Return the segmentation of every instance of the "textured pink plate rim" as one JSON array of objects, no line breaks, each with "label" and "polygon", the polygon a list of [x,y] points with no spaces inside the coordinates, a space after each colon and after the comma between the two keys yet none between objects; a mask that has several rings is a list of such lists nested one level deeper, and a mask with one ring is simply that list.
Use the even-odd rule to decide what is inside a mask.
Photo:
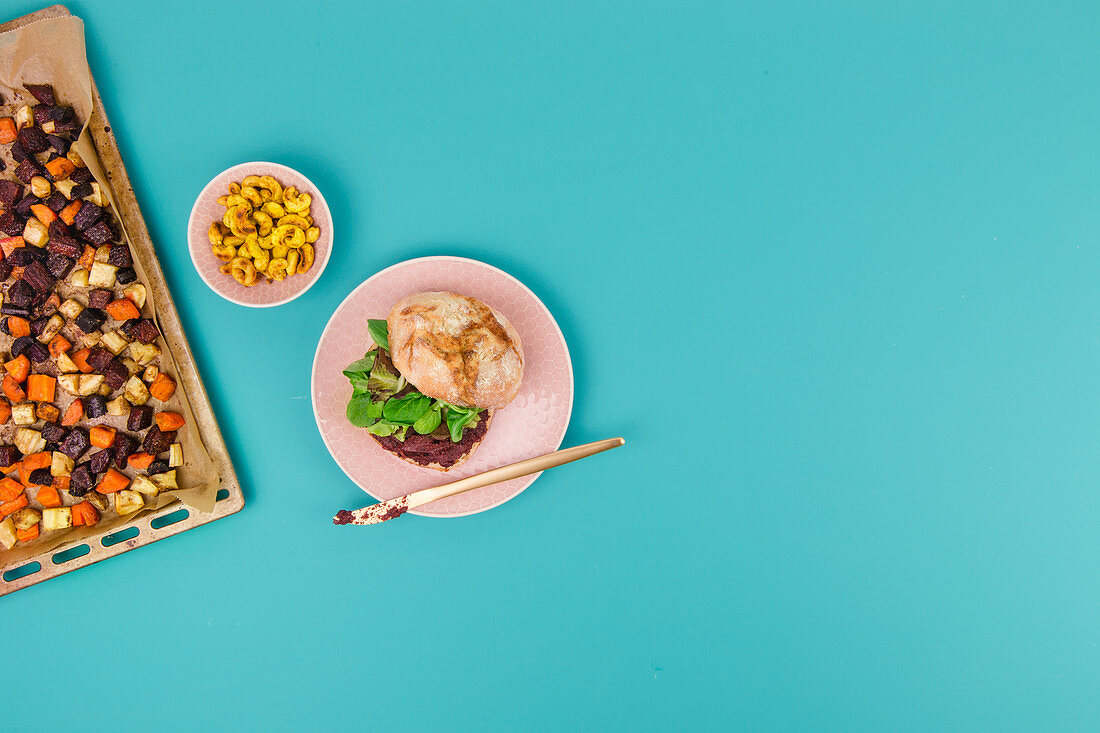
[{"label": "textured pink plate rim", "polygon": [[[380,271],[355,288],[335,310],[319,339],[311,376],[311,396],[315,418],[324,443],[338,465],[351,480],[377,500],[388,499],[559,449],[571,417],[574,389],[572,365],[564,336],[547,308],[534,293],[514,277],[484,262],[453,256],[431,256],[404,261]],[[382,450],[364,430],[350,426],[344,411],[352,390],[341,370],[368,350],[371,341],[366,328],[366,318],[384,318],[392,304],[409,293],[428,290],[455,290],[484,301],[507,317],[518,330],[525,349],[525,373],[520,392],[512,404],[494,414],[493,423],[484,441],[467,463],[446,473],[415,467]],[[424,516],[455,517],[486,511],[516,496],[534,482],[536,474],[442,499],[410,512]]]},{"label": "textured pink plate rim", "polygon": [[[331,255],[333,239],[333,227],[330,210],[318,187],[304,175],[287,166],[272,162],[252,161],[230,167],[216,176],[202,189],[193,206],[188,220],[188,246],[193,265],[202,280],[217,294],[229,301],[247,307],[273,307],[292,301],[307,291],[323,274]],[[207,234],[211,222],[220,217],[224,210],[215,200],[225,192],[229,182],[238,182],[247,175],[273,175],[284,187],[293,185],[301,192],[309,193],[312,199],[311,214],[320,230],[320,236],[315,245],[315,262],[310,271],[303,276],[293,276],[276,283],[260,283],[248,289],[217,269],[223,264],[212,254]]]}]

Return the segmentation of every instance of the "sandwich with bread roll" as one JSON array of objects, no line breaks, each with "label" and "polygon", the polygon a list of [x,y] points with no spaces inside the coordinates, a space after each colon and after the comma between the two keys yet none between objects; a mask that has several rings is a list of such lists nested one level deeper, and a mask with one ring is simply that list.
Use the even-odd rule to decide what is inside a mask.
[{"label": "sandwich with bread roll", "polygon": [[447,471],[465,462],[482,442],[490,426],[494,411],[509,405],[518,393],[523,376],[524,354],[519,334],[505,317],[482,301],[456,293],[431,291],[412,294],[394,304],[385,320],[368,320],[367,329],[374,344],[366,354],[343,371],[354,389],[347,408],[347,419],[355,426],[364,428],[383,449],[408,462],[421,467]]}]

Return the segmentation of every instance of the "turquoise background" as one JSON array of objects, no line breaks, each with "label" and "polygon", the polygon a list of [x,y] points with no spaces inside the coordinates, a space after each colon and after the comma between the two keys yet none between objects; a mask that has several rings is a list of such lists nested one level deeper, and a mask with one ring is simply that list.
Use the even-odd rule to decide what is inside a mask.
[{"label": "turquoise background", "polygon": [[[87,24],[90,60],[249,502],[240,514],[5,598],[4,730],[116,729],[679,730],[1082,730],[1100,725],[1100,495],[1097,491],[1100,134],[1100,11],[1095,3],[574,3],[194,2],[74,2]],[[456,521],[409,518],[371,529],[334,529],[329,515],[367,500],[325,453],[307,396],[313,350],[330,312],[366,276],[406,258],[440,253],[478,257],[521,278],[549,305],[571,346],[578,388],[566,445],[624,434],[627,447],[548,473],[518,498],[490,512]],[[232,306],[204,287],[186,254],[185,225],[195,195],[222,168],[259,158],[298,167],[323,189],[338,227],[335,253],[322,281],[303,298],[270,312]],[[10,17],[38,7],[22,0],[4,6]]]}]

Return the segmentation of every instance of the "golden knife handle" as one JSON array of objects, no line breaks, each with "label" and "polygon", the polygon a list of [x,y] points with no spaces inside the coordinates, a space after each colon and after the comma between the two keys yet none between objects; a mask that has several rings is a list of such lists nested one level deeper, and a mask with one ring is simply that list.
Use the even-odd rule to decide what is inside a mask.
[{"label": "golden knife handle", "polygon": [[517,462],[445,484],[411,493],[408,497],[410,509],[436,500],[500,482],[528,475],[583,458],[623,445],[625,441],[621,436],[560,450],[551,453]]}]

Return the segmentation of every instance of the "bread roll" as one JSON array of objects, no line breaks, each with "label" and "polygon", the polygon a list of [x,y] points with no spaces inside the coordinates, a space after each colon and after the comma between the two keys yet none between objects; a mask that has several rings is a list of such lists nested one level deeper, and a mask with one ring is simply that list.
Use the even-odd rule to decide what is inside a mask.
[{"label": "bread roll", "polygon": [[425,395],[464,407],[499,408],[506,406],[516,397],[523,376],[524,356],[520,338],[514,327],[499,313],[477,299],[450,292],[421,292],[409,296],[395,303],[388,316],[388,337],[392,361],[403,376]]}]

